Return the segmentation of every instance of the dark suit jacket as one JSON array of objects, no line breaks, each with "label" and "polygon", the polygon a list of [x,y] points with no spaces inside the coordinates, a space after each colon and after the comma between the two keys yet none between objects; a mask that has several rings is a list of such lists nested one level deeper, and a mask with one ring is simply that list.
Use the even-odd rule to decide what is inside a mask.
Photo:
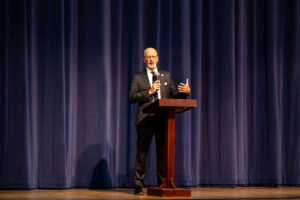
[{"label": "dark suit jacket", "polygon": [[[136,121],[136,125],[137,125],[141,124],[146,122],[148,116],[149,117],[153,115],[151,114],[147,114],[143,112],[143,109],[152,102],[153,97],[149,96],[149,91],[151,88],[147,74],[147,73],[146,69],[134,75],[132,82],[129,96],[130,102],[131,103],[138,103],[138,108]],[[163,99],[174,98],[187,98],[188,95],[181,93],[178,92],[177,88],[176,88],[169,72],[158,70],[159,74],[160,74],[159,78],[161,85],[160,91],[161,93],[161,98]]]}]

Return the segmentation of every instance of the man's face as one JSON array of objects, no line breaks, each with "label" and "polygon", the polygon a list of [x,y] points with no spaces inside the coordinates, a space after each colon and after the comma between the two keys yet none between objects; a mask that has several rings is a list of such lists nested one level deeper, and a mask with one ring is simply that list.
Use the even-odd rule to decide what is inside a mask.
[{"label": "man's face", "polygon": [[147,66],[149,69],[153,70],[157,67],[156,65],[158,61],[159,58],[158,58],[156,50],[155,50],[151,48],[147,49],[146,49],[144,53],[144,62]]}]

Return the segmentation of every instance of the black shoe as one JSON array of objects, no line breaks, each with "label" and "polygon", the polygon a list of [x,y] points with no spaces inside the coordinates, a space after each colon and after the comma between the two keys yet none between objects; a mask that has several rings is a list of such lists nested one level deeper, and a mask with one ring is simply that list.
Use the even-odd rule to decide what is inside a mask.
[{"label": "black shoe", "polygon": [[144,195],[144,193],[141,187],[136,187],[138,188],[135,188],[134,194],[137,195]]}]

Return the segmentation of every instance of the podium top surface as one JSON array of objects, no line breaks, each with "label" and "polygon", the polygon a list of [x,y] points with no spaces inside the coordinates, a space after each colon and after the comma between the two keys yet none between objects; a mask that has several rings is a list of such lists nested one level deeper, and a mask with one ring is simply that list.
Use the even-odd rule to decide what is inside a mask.
[{"label": "podium top surface", "polygon": [[181,113],[186,111],[192,108],[197,107],[197,100],[195,99],[160,99],[152,103],[143,109],[143,112],[148,113],[156,113],[162,111],[164,111],[170,109],[174,109],[175,111],[175,113]]}]

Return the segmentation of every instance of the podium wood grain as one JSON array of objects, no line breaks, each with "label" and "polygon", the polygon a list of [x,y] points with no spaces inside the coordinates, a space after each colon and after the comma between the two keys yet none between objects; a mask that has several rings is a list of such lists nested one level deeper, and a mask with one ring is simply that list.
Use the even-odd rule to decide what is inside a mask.
[{"label": "podium wood grain", "polygon": [[191,189],[186,189],[180,188],[176,183],[174,178],[175,170],[175,115],[186,111],[197,106],[197,101],[194,99],[159,99],[143,109],[144,113],[150,113],[163,114],[165,117],[165,128],[164,132],[165,136],[165,162],[166,160],[165,167],[165,174],[164,183],[158,188],[148,188],[147,191],[148,195],[159,196],[191,196]]}]

